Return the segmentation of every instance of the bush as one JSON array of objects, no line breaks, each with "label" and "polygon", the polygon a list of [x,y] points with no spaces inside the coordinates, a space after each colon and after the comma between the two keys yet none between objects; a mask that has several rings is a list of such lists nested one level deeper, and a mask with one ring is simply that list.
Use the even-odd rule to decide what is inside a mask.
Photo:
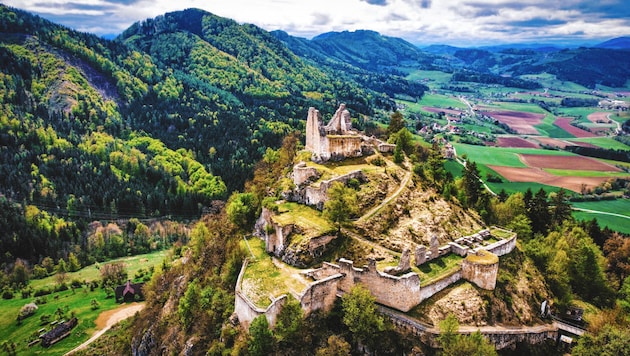
[{"label": "bush", "polygon": [[13,291],[7,286],[2,290],[2,298],[6,300],[11,299],[14,297]]},{"label": "bush", "polygon": [[64,291],[69,289],[68,285],[66,283],[62,283],[54,288],[55,293],[56,292],[59,292]]},{"label": "bush", "polygon": [[24,319],[32,315],[37,311],[38,307],[35,303],[31,303],[24,305],[20,310],[17,319],[19,321]]},{"label": "bush", "polygon": [[42,305],[47,303],[47,298],[46,296],[43,296],[35,298],[34,303],[38,305]]},{"label": "bush", "polygon": [[377,156],[368,163],[381,167],[386,165],[386,161],[381,156]]},{"label": "bush", "polygon": [[35,291],[33,296],[36,297],[52,294],[52,290],[45,287],[40,289],[39,289]]},{"label": "bush", "polygon": [[83,283],[83,282],[77,279],[73,279],[71,282],[71,286],[74,288],[78,288],[82,287]]}]

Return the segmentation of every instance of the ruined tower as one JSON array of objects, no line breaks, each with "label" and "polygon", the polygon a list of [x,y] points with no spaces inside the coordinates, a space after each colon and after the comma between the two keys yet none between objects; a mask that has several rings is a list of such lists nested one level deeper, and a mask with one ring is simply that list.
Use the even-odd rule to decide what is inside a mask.
[{"label": "ruined tower", "polygon": [[320,112],[313,107],[309,108],[306,126],[306,142],[305,149],[313,153],[312,160],[322,162],[330,160],[341,160],[345,158],[362,156],[366,147],[363,143],[363,138],[355,132],[351,131],[351,116],[344,104],[341,104],[328,124],[324,126]]}]

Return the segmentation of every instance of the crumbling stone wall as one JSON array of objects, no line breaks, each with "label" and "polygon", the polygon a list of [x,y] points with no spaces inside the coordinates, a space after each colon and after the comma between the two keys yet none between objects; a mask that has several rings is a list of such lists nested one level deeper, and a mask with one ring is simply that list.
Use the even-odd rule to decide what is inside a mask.
[{"label": "crumbling stone wall", "polygon": [[339,261],[341,273],[345,275],[342,282],[339,283],[340,290],[348,293],[355,284],[360,283],[370,290],[377,302],[406,312],[418,304],[417,298],[420,288],[420,277],[415,273],[408,273],[402,276],[394,276],[383,273],[377,270],[375,261],[372,259],[367,267],[360,269],[354,268],[352,261],[341,259]]},{"label": "crumbling stone wall", "polygon": [[320,175],[316,168],[307,166],[305,162],[300,162],[294,166],[292,174],[293,178],[293,183],[298,187],[305,183],[310,181],[319,177]]},{"label": "crumbling stone wall", "polygon": [[[327,194],[327,190],[331,187],[334,182],[339,182],[346,184],[351,179],[357,179],[363,182],[367,180],[367,178],[361,170],[356,170],[344,175],[332,178],[328,180],[320,182],[319,186],[314,186],[310,185],[304,188],[303,201],[297,201],[299,202],[317,208],[318,210],[322,210],[325,202],[328,198]],[[295,195],[300,198],[303,195],[299,193]]]},{"label": "crumbling stone wall", "polygon": [[326,277],[311,284],[302,292],[299,299],[302,307],[306,315],[318,310],[326,312],[330,311],[333,307],[337,296],[338,286],[339,280],[343,278],[342,274],[337,273],[333,275]]},{"label": "crumbling stone wall", "polygon": [[502,256],[507,254],[513,251],[516,246],[517,235],[515,232],[510,238],[501,240],[483,248],[485,250],[493,253],[498,256]]},{"label": "crumbling stone wall", "polygon": [[242,279],[248,263],[246,259],[243,264],[237,280],[235,291],[235,310],[234,312],[238,317],[239,322],[246,327],[247,329],[255,317],[257,317],[264,314],[271,328],[276,324],[277,316],[286,302],[287,296],[283,295],[273,300],[271,304],[266,308],[259,308],[242,292],[241,287]]}]

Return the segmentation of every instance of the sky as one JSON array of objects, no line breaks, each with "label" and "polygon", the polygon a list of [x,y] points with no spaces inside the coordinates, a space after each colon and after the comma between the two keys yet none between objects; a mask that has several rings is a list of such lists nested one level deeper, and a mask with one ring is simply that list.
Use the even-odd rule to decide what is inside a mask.
[{"label": "sky", "polygon": [[630,5],[626,0],[390,0],[167,0],[0,0],[6,5],[22,9],[74,29],[107,37],[117,35],[134,23],[169,12],[192,8],[200,8],[219,16],[231,18],[240,23],[251,23],[270,31],[283,30],[294,36],[310,38],[325,32],[336,31],[372,30],[388,36],[399,37],[417,45],[446,44],[456,46],[470,47],[511,43],[549,43],[569,45],[593,44],[617,37],[630,35]]}]

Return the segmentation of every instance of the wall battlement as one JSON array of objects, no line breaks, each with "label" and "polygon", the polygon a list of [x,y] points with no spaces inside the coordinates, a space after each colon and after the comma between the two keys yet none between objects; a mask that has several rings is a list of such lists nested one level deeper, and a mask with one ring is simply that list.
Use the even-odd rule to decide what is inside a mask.
[{"label": "wall battlement", "polygon": [[[317,310],[330,310],[338,294],[349,292],[353,286],[359,283],[366,287],[375,298],[377,303],[405,312],[453,284],[462,279],[466,280],[483,289],[491,290],[495,289],[498,270],[499,254],[504,255],[515,249],[517,236],[515,232],[511,237],[500,240],[490,245],[467,250],[467,255],[458,268],[427,285],[422,286],[420,277],[415,271],[398,276],[393,275],[377,270],[376,260],[370,260],[368,265],[360,268],[354,266],[352,261],[342,258],[336,264],[324,262],[322,267],[308,271],[304,274],[314,280],[297,297],[306,315]],[[274,325],[276,317],[285,301],[286,296],[282,296],[272,301],[271,305],[266,309],[257,308],[240,290],[242,276],[247,265],[247,260],[243,266],[237,282],[235,311],[242,322],[250,322],[258,315],[265,314],[270,324]],[[478,243],[490,235],[489,229],[479,233],[461,238],[455,241],[474,240]],[[440,254],[459,252],[459,247],[454,249],[452,243],[437,248]],[[435,250],[437,246],[430,246]]]}]

